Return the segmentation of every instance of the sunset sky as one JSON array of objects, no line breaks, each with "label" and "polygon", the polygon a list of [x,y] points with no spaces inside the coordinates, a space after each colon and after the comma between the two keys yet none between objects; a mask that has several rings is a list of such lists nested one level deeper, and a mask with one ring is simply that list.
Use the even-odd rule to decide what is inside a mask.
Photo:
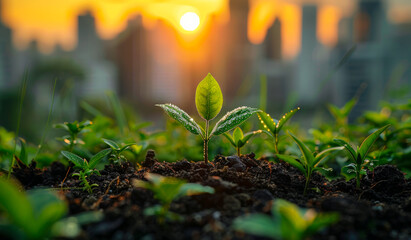
[{"label": "sunset sky", "polygon": [[[111,39],[124,30],[127,24],[127,20],[136,15],[141,15],[146,28],[155,27],[158,20],[160,20],[176,29],[183,34],[191,34],[196,31],[201,31],[203,26],[213,17],[216,24],[228,24],[230,17],[228,0],[113,0],[79,0],[61,1],[39,0],[2,0],[2,21],[13,30],[13,41],[18,48],[25,48],[30,41],[37,40],[41,51],[45,53],[51,52],[56,44],[61,45],[63,49],[70,50],[75,47],[77,38],[76,34],[77,16],[89,10],[95,16],[98,34],[105,39]],[[250,8],[248,22],[248,39],[255,44],[260,44],[264,40],[267,30],[273,23],[276,17],[282,21],[282,51],[285,56],[292,57],[298,53],[300,47],[302,10],[300,6],[304,3],[314,3],[318,5],[317,37],[323,45],[333,46],[337,40],[337,28],[339,20],[343,17],[350,16],[355,10],[356,0],[250,0]],[[388,5],[389,9],[388,18],[394,22],[411,21],[411,1],[405,0],[389,0]],[[190,31],[184,30],[180,22],[182,16],[189,11],[199,16],[199,26],[194,30]]]}]

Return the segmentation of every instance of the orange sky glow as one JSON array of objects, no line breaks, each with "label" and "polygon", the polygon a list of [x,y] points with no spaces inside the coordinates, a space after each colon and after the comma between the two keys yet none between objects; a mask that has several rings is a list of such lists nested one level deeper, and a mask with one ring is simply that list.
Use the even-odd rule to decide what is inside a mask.
[{"label": "orange sky glow", "polygon": [[[216,24],[227,24],[230,18],[229,9],[229,0],[79,0],[61,1],[39,0],[2,0],[1,16],[4,23],[13,29],[13,42],[18,48],[23,49],[33,40],[37,41],[41,51],[45,53],[52,52],[55,45],[59,44],[65,50],[72,50],[76,45],[77,38],[76,34],[77,16],[87,11],[91,12],[96,18],[96,26],[99,36],[104,39],[110,39],[114,37],[126,28],[128,19],[141,14],[144,27],[153,29],[160,20],[176,29],[183,34],[191,34],[202,31],[212,17]],[[250,8],[248,16],[248,40],[254,44],[259,44],[264,41],[267,31],[277,18],[281,21],[282,45],[282,53],[285,58],[292,58],[298,54],[301,42],[301,26],[302,11],[301,4],[306,3],[318,4],[317,36],[320,42],[326,46],[335,46],[338,36],[338,24],[341,18],[351,15],[355,9],[356,0],[249,0]],[[192,32],[183,29],[180,23],[181,16],[188,12],[196,13],[200,19],[200,24],[196,30]],[[395,22],[408,17],[400,8],[394,6],[392,11],[388,13],[389,18]]]}]

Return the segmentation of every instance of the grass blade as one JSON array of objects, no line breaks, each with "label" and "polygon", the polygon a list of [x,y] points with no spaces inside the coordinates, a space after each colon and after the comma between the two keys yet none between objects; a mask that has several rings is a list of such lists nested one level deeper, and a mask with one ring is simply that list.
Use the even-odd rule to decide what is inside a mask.
[{"label": "grass blade", "polygon": [[14,158],[16,151],[17,143],[17,139],[19,134],[20,126],[21,119],[23,106],[24,100],[26,94],[28,79],[28,71],[26,70],[24,74],[23,80],[22,83],[20,90],[19,107],[19,111],[17,120],[16,133],[15,137],[16,137],[13,154],[12,153],[12,158],[11,163],[8,174],[7,179],[10,179],[11,173],[13,171],[13,167],[15,162],[15,158]]}]

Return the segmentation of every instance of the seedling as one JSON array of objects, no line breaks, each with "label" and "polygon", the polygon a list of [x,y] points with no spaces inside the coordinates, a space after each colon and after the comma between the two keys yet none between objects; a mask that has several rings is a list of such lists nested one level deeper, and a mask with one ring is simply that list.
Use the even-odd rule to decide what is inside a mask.
[{"label": "seedling", "polygon": [[106,144],[110,146],[111,150],[112,150],[109,159],[109,161],[111,161],[114,163],[121,163],[122,161],[126,161],[126,159],[122,153],[122,152],[126,150],[133,145],[137,145],[135,143],[123,144],[121,144],[121,147],[119,144],[112,140],[106,139],[102,139]]},{"label": "seedling", "polygon": [[356,176],[356,188],[359,190],[361,177],[365,172],[363,168],[367,162],[366,158],[371,148],[371,147],[378,138],[382,132],[383,132],[391,125],[385,125],[371,134],[363,141],[359,147],[357,145],[356,152],[350,144],[345,141],[341,139],[335,139],[334,142],[339,145],[343,147],[352,163],[346,166],[352,169],[350,172],[355,172]]},{"label": "seedling", "polygon": [[338,150],[342,150],[342,147],[329,148],[319,153],[314,157],[313,153],[310,150],[305,144],[290,132],[288,133],[296,143],[300,150],[303,155],[300,160],[298,157],[286,155],[277,154],[278,157],[288,163],[300,170],[304,174],[306,181],[303,194],[306,195],[307,190],[311,177],[312,173],[319,170],[323,170],[318,166],[323,162],[322,160],[332,151]]},{"label": "seedling", "polygon": [[260,133],[262,133],[262,130],[261,130],[245,133],[244,135],[242,129],[238,127],[233,131],[233,135],[227,134],[229,133],[224,133],[224,135],[229,141],[236,149],[237,151],[237,155],[240,156],[241,154],[241,149],[247,142],[250,138]]},{"label": "seedling", "polygon": [[280,120],[273,119],[270,115],[264,112],[261,112],[257,113],[258,116],[265,130],[267,130],[266,133],[273,139],[276,153],[278,154],[279,153],[278,146],[279,138],[279,134],[281,130],[284,125],[300,108],[299,107],[283,115],[280,119]]},{"label": "seedling", "polygon": [[296,240],[306,239],[312,235],[332,224],[338,221],[339,217],[338,213],[318,213],[312,209],[306,209],[300,208],[296,205],[285,200],[279,199],[274,202],[274,203],[271,209],[272,216],[268,216],[264,214],[255,214],[235,219],[233,227],[234,229],[255,235],[266,237],[273,239]]},{"label": "seedling", "polygon": [[206,193],[213,194],[215,190],[211,187],[193,183],[187,183],[183,180],[175,178],[169,177],[164,177],[160,175],[147,173],[146,172],[145,177],[148,181],[148,182],[140,180],[134,180],[133,185],[139,187],[147,189],[153,192],[155,197],[161,204],[145,209],[144,214],[150,216],[155,215],[160,223],[163,223],[165,219],[173,220],[177,220],[181,217],[174,213],[169,212],[170,205],[172,201],[184,196],[198,195],[199,194]]},{"label": "seedling", "polygon": [[95,169],[96,165],[100,162],[99,161],[109,154],[113,150],[109,149],[104,149],[93,156],[91,157],[89,161],[88,161],[73,153],[65,151],[61,151],[62,155],[66,157],[69,161],[71,161],[78,170],[78,172],[71,175],[74,176],[78,176],[81,181],[81,185],[83,185],[83,190],[92,193],[93,187],[97,187],[99,185],[95,184],[91,184],[91,186],[87,180],[87,177],[95,173],[95,174],[100,175],[99,171]]},{"label": "seedling", "polygon": [[62,124],[57,124],[53,126],[56,128],[61,128],[65,130],[69,135],[62,138],[63,142],[69,145],[68,149],[70,153],[71,151],[72,153],[75,144],[82,143],[82,140],[77,136],[81,133],[85,132],[87,126],[91,125],[92,123],[93,122],[87,120],[87,121],[80,122],[80,123],[76,121],[71,123],[67,122],[66,122]]},{"label": "seedling", "polygon": [[10,234],[9,238],[20,239],[49,239],[52,234],[52,226],[60,220],[67,212],[67,207],[64,201],[60,200],[55,194],[50,191],[44,189],[27,191],[27,194],[19,190],[19,186],[10,181],[0,178],[0,210],[4,213],[5,219],[2,218],[0,232],[6,234]]},{"label": "seedling", "polygon": [[244,106],[235,109],[229,112],[222,118],[218,121],[211,132],[209,130],[210,121],[218,115],[222,107],[223,101],[223,96],[220,87],[218,83],[210,73],[198,84],[196,91],[195,98],[196,107],[199,114],[205,121],[205,130],[198,124],[185,112],[183,110],[172,104],[156,104],[160,107],[171,117],[184,126],[187,130],[196,135],[200,135],[202,137],[204,144],[204,159],[205,163],[208,163],[208,142],[212,136],[222,134],[232,129],[242,123],[249,118],[255,113],[260,112],[261,110]]},{"label": "seedling", "polygon": [[328,109],[333,117],[334,117],[336,121],[336,125],[339,127],[346,127],[348,123],[348,116],[352,110],[355,105],[356,105],[358,101],[358,97],[356,96],[355,96],[343,106],[344,107],[339,108],[335,105],[331,104],[327,104]]}]

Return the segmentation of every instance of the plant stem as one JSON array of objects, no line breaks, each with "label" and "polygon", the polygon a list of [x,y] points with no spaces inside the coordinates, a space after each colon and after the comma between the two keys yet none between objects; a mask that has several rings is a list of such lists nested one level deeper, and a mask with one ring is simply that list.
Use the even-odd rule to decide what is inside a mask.
[{"label": "plant stem", "polygon": [[309,180],[307,177],[304,190],[303,195],[305,196],[307,191]]},{"label": "plant stem", "polygon": [[308,188],[309,180],[310,182],[311,173],[308,173],[307,178],[306,176],[306,181],[304,190],[303,194],[305,197]]},{"label": "plant stem", "polygon": [[360,177],[361,167],[359,170],[357,166],[356,177],[356,189],[359,189],[360,187]]},{"label": "plant stem", "polygon": [[276,133],[275,138],[275,144],[274,144],[275,146],[275,150],[277,154],[279,154],[278,145],[278,136]]},{"label": "plant stem", "polygon": [[207,119],[206,121],[205,135],[204,142],[204,161],[207,165],[208,163],[208,149],[209,133],[209,122]]},{"label": "plant stem", "polygon": [[240,156],[241,154],[241,148],[239,147],[237,147],[237,155]]}]

